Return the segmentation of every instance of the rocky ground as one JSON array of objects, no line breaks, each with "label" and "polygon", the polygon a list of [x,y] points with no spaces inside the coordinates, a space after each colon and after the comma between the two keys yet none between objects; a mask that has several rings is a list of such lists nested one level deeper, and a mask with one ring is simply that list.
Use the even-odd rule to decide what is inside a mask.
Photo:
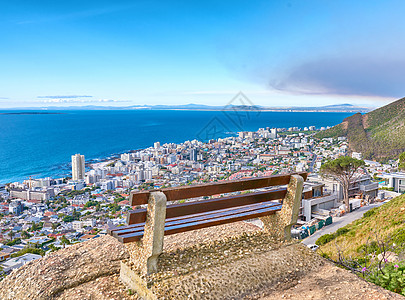
[{"label": "rocky ground", "polygon": [[314,272],[308,273],[304,277],[290,281],[281,282],[276,286],[265,291],[270,295],[257,298],[264,300],[295,299],[332,299],[341,300],[345,299],[370,300],[405,299],[403,296],[393,293],[361,279],[352,273],[337,267],[327,261],[324,265]]},{"label": "rocky ground", "polygon": [[[85,286],[97,288],[98,282],[101,285],[106,281],[102,278],[108,278],[118,273],[120,266],[120,260],[128,257],[124,247],[110,236],[107,236],[86,242],[74,245],[50,254],[42,258],[31,262],[14,271],[3,280],[0,284],[0,299],[49,299],[58,298],[70,290],[75,291],[79,291],[81,287]],[[108,296],[108,299],[122,299],[121,292],[117,290],[115,298]],[[92,294],[93,290],[87,290],[86,294]],[[71,298],[72,299],[87,299],[81,297]]]},{"label": "rocky ground", "polygon": [[[0,299],[84,299],[137,299],[139,298],[119,282],[119,261],[128,258],[124,246],[111,237],[106,236],[60,250],[28,264],[13,272],[0,283]],[[292,277],[286,274],[285,280],[251,294],[247,299],[379,299],[405,299],[401,296],[387,291],[366,282],[349,272],[336,267],[325,261],[317,269],[301,275]],[[254,225],[243,222],[239,222],[165,237],[165,251],[172,250],[189,246],[201,242],[208,242],[216,239],[239,234],[243,232],[252,232],[258,230]]]}]

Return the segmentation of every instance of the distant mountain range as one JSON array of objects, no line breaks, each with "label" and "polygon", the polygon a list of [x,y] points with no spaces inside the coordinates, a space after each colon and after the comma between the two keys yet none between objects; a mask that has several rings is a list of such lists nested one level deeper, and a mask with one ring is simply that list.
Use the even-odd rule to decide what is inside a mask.
[{"label": "distant mountain range", "polygon": [[383,161],[389,159],[398,159],[399,154],[405,151],[405,97],[385,106],[372,111],[365,114],[357,113],[343,120],[343,122],[325,131],[320,132],[315,136],[319,138],[345,136],[348,138],[350,150],[362,153],[364,158],[369,159],[377,159]]},{"label": "distant mountain range", "polygon": [[357,106],[350,104],[340,104],[315,107],[298,107],[294,106],[288,107],[275,107],[239,105],[216,106],[212,106],[200,104],[194,104],[179,105],[136,105],[123,107],[107,106],[96,106],[92,105],[84,106],[75,106],[61,107],[57,106],[39,107],[41,108],[35,107],[15,108],[12,110],[20,110],[24,109],[35,110],[78,110],[129,110],[127,109],[136,110],[208,110],[212,111],[233,110],[245,110],[285,112],[361,112],[363,113],[368,112],[373,108]]}]

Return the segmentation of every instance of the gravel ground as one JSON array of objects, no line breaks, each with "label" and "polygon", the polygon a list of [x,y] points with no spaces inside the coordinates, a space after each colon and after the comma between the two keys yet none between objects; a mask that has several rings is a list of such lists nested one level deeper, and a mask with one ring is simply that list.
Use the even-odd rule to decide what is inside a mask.
[{"label": "gravel ground", "polygon": [[386,290],[363,280],[349,271],[339,268],[328,262],[315,271],[305,275],[301,279],[293,281],[289,284],[281,283],[277,286],[268,290],[269,296],[258,298],[265,300],[294,299],[298,299],[302,300],[311,299],[317,300],[334,299],[378,300],[399,299],[405,299],[403,296]]},{"label": "gravel ground", "polygon": [[[116,274],[120,271],[120,260],[128,258],[128,256],[123,245],[110,236],[105,236],[71,246],[71,247],[57,251],[37,260],[30,262],[13,272],[0,282],[0,299],[49,299],[58,298],[60,294],[65,291],[96,280],[100,278]],[[82,299],[80,298],[71,298],[74,299]]]},{"label": "gravel ground", "polygon": [[133,293],[124,286],[119,280],[119,274],[112,275],[98,278],[96,280],[85,283],[73,288],[66,290],[59,295],[57,299],[64,300],[69,300],[73,299],[82,300],[108,299],[113,300],[131,300],[140,299],[137,295]]}]

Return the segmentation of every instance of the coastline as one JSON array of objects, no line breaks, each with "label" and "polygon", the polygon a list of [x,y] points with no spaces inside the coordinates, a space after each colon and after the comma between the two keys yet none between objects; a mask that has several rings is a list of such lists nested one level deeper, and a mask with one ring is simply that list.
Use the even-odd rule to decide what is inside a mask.
[{"label": "coastline", "polygon": [[[259,117],[242,119],[243,124],[235,126],[235,120],[229,120],[230,115],[224,115],[219,112],[197,114],[197,110],[179,110],[178,113],[160,110],[151,111],[147,114],[139,110],[137,114],[133,111],[109,112],[95,114],[86,112],[62,114],[60,118],[54,118],[50,119],[46,117],[22,115],[20,124],[30,124],[28,128],[23,127],[3,132],[4,147],[0,150],[0,158],[4,159],[4,164],[0,166],[0,183],[21,182],[31,176],[35,178],[63,178],[70,175],[71,171],[70,156],[76,153],[80,153],[86,156],[86,169],[96,168],[101,165],[119,158],[124,153],[139,151],[149,148],[156,141],[163,143],[181,143],[188,140],[198,139],[204,142],[205,129],[208,133],[210,122],[219,121],[222,126],[214,138],[234,136],[237,131],[255,131],[262,127],[281,128],[300,127],[313,125],[317,128],[336,125],[347,117],[348,113],[337,113],[332,118],[328,113],[302,112],[298,116],[281,114],[267,115],[268,111],[264,111]],[[23,150],[18,156],[14,155],[15,145],[21,146]],[[38,137],[37,132],[46,133]],[[84,125],[90,119],[89,126]],[[105,123],[108,117],[109,122]]]}]

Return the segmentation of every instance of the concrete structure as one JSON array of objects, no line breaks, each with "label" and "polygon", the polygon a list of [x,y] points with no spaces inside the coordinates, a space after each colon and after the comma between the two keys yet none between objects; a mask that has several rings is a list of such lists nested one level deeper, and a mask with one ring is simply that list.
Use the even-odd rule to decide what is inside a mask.
[{"label": "concrete structure", "polygon": [[79,230],[79,231],[83,229],[85,227],[93,227],[97,224],[96,223],[95,219],[86,219],[88,220],[78,221],[73,221],[72,224],[72,229]]},{"label": "concrete structure", "polygon": [[302,177],[298,175],[291,175],[290,183],[287,188],[287,193],[284,198],[282,202],[283,203],[281,211],[279,211],[272,215],[266,216],[259,219],[263,222],[264,230],[267,232],[274,238],[278,240],[291,240],[291,228],[297,221],[302,198],[303,184],[304,181]]},{"label": "concrete structure", "polygon": [[356,178],[353,180],[349,189],[349,197],[361,194],[364,197],[368,196],[373,199],[377,197],[378,193],[378,183],[374,182],[373,184],[372,179],[369,175],[365,175]]},{"label": "concrete structure", "polygon": [[31,189],[35,188],[50,187],[53,181],[52,178],[48,177],[46,178],[34,179],[30,179],[26,181],[23,182]]},{"label": "concrete structure", "polygon": [[398,172],[394,173],[385,173],[380,176],[388,181],[387,187],[392,188],[393,188],[395,192],[400,193],[405,193],[405,172]]},{"label": "concrete structure", "polygon": [[14,200],[10,203],[9,208],[9,212],[14,215],[20,215],[22,212],[23,208],[22,204],[20,200]]},{"label": "concrete structure", "polygon": [[85,180],[69,180],[68,183],[69,187],[70,185],[71,190],[79,190],[83,189],[86,185],[86,184]]},{"label": "concrete structure", "polygon": [[11,254],[12,253],[4,250],[1,250],[0,253],[0,261],[6,260],[6,259],[10,258]]},{"label": "concrete structure", "polygon": [[74,156],[73,154],[71,158],[72,162],[72,180],[76,181],[77,180],[83,180],[85,175],[85,159],[84,155],[76,154]]},{"label": "concrete structure", "polygon": [[[368,196],[373,199],[377,197],[378,193],[378,183],[372,182],[372,178],[368,175],[364,175],[353,179],[351,185],[349,189],[349,198],[357,195],[361,195],[364,197]],[[327,193],[337,194],[337,200],[343,200],[343,189],[342,185],[338,182],[334,180],[325,178],[319,178],[315,180],[325,185],[324,191]]]},{"label": "concrete structure", "polygon": [[301,204],[299,216],[302,221],[309,221],[315,217],[313,215],[319,214],[321,210],[329,210],[333,208],[338,206],[337,199],[337,193],[328,193],[324,194],[324,184],[316,182],[310,181],[304,182],[303,198]]},{"label": "concrete structure", "polygon": [[193,148],[194,149],[190,149],[190,151],[189,156],[190,154],[190,160],[193,161],[197,161],[198,150]]},{"label": "concrete structure", "polygon": [[151,192],[149,199],[147,208],[148,214],[144,228],[144,235],[141,241],[127,244],[125,245],[130,255],[131,262],[136,266],[141,274],[151,274],[157,272],[158,267],[157,262],[158,257],[163,251],[164,230],[166,214],[166,204],[167,200],[165,194],[161,192]]},{"label": "concrete structure", "polygon": [[50,199],[50,198],[54,196],[54,190],[53,188],[39,189],[21,189],[15,188],[17,189],[11,189],[10,192],[10,196],[13,198],[19,198],[25,200],[41,200],[45,201]]},{"label": "concrete structure", "polygon": [[303,221],[310,221],[313,217],[314,214],[316,214],[321,210],[329,210],[335,207],[337,207],[337,194],[329,194],[318,197],[316,197],[308,199],[303,199],[302,202],[302,217]]},{"label": "concrete structure", "polygon": [[[280,243],[274,240],[264,232],[257,232],[253,234],[240,235],[215,243],[208,243],[162,254],[159,258],[159,262],[163,266],[158,273],[147,276],[142,276],[133,269],[133,265],[126,261],[121,261],[120,279],[127,287],[135,291],[143,299],[233,299],[244,299],[249,291],[256,291],[265,286],[275,286],[281,282],[281,278],[287,274],[294,278],[308,269],[316,268],[323,263],[315,253],[302,244],[296,243]],[[204,255],[197,255],[198,251]]]},{"label": "concrete structure", "polygon": [[362,158],[362,153],[358,152],[352,152],[352,158],[359,159],[357,160],[362,160],[363,156]]},{"label": "concrete structure", "polygon": [[5,273],[8,273],[15,269],[19,268],[27,263],[37,259],[39,259],[43,257],[40,255],[28,253],[19,257],[13,258],[8,260],[1,264],[2,268]]}]

